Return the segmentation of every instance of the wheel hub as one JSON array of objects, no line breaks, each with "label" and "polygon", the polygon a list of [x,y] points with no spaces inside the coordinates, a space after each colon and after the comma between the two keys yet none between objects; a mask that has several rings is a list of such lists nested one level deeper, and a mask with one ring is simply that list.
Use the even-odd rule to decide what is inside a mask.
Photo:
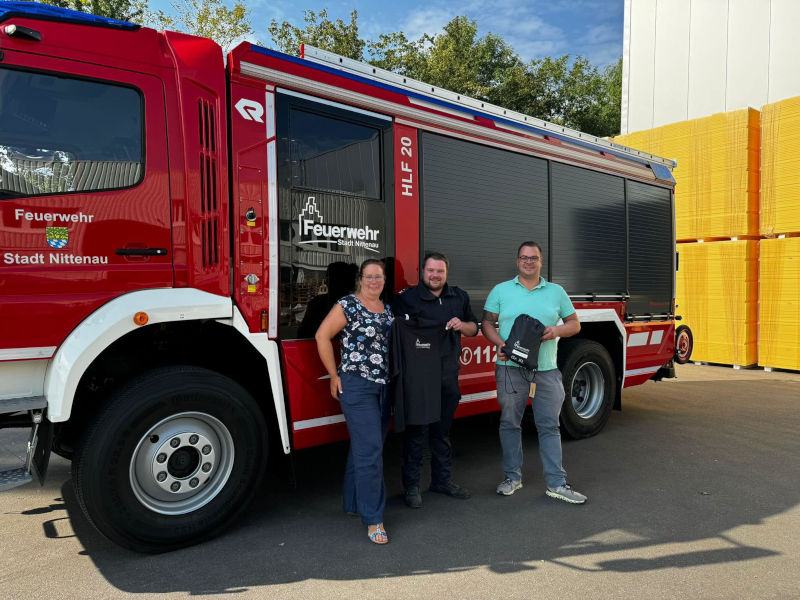
[{"label": "wheel hub", "polygon": [[684,356],[688,353],[689,343],[688,335],[685,332],[681,332],[678,342],[678,350],[681,355]]},{"label": "wheel hub", "polygon": [[[155,476],[155,481],[160,488],[173,494],[184,492],[208,481],[213,474],[216,460],[216,454],[209,439],[199,433],[183,433],[163,441],[156,450],[153,460],[152,471]],[[191,480],[194,476],[198,477],[195,481]]]},{"label": "wheel hub", "polygon": [[164,514],[182,514],[193,511],[210,501],[224,486],[232,469],[234,450],[233,439],[225,426],[213,416],[203,413],[181,413],[159,422],[143,435],[131,459],[130,475],[133,492],[141,503],[152,510]]},{"label": "wheel hub", "polygon": [[571,384],[571,400],[575,411],[581,418],[588,419],[594,417],[602,407],[605,390],[605,380],[600,366],[592,362],[588,362],[581,365],[573,377]]}]

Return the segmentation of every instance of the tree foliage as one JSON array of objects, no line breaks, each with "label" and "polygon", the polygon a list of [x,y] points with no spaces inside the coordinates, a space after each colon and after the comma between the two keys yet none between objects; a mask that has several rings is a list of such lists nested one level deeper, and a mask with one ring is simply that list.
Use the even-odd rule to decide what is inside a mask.
[{"label": "tree foliage", "polygon": [[358,15],[357,11],[353,10],[350,16],[350,22],[346,23],[340,19],[332,21],[328,18],[327,11],[323,9],[318,14],[311,10],[304,11],[305,28],[300,28],[284,21],[279,25],[276,20],[272,20],[268,30],[277,48],[286,53],[297,55],[301,44],[306,44],[350,58],[357,60],[363,60],[363,52],[366,42],[359,37],[357,21]]},{"label": "tree foliage", "polygon": [[166,13],[161,10],[151,10],[148,0],[37,0],[47,4],[112,18],[128,21],[155,28],[175,30],[213,39],[226,51],[237,41],[253,33],[249,18],[248,10],[244,2],[235,2],[231,9],[220,0],[174,0],[171,5],[172,13]]},{"label": "tree foliage", "polygon": [[244,2],[235,2],[230,9],[220,0],[174,0],[171,5],[174,14],[167,14],[162,11],[151,12],[146,5],[146,0],[142,0],[145,5],[143,13],[143,24],[161,29],[177,30],[194,35],[213,39],[227,52],[234,43],[252,34],[253,30],[249,20],[248,10]]},{"label": "tree foliage", "polygon": [[614,135],[619,132],[621,88],[621,60],[602,71],[581,56],[547,57],[524,63],[509,44],[491,32],[479,38],[477,22],[464,16],[455,17],[436,35],[425,34],[417,40],[409,40],[403,32],[382,34],[375,40],[364,41],[358,36],[357,11],[352,12],[350,22],[331,21],[324,10],[317,13],[305,11],[305,27],[297,27],[285,21],[279,25],[274,19],[269,29],[274,44],[282,51],[297,55],[301,42],[358,60],[366,59],[375,66],[520,112],[600,136]]},{"label": "tree foliage", "polygon": [[[352,10],[349,21],[329,18],[327,10],[316,11],[306,10],[302,28],[287,22],[271,21],[268,30],[275,47],[286,53],[299,54],[300,44],[307,44],[357,60],[366,60],[376,66],[497,105],[600,136],[614,135],[619,132],[620,116],[622,60],[601,70],[582,57],[561,56],[535,59],[525,63],[502,37],[490,33],[479,37],[477,22],[464,16],[456,16],[436,35],[423,34],[418,40],[411,40],[401,31],[381,35],[375,40],[364,40],[359,33],[357,10]],[[172,12],[152,11],[147,0],[41,0],[45,3],[108,17],[131,21],[161,29],[172,29],[214,39],[227,51],[237,40],[253,34],[245,1],[235,2],[231,9],[221,0],[173,0]]]}]

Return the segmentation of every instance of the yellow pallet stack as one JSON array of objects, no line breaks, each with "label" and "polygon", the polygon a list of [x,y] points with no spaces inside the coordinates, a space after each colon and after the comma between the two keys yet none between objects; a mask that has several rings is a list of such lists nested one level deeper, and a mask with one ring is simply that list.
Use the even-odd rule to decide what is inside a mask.
[{"label": "yellow pallet stack", "polygon": [[683,317],[682,323],[688,325],[693,333],[694,340],[693,361],[729,364],[736,366],[751,366],[757,364],[758,338],[758,262],[759,240],[754,240],[725,241],[684,243],[678,244],[679,260],[676,295],[677,313]]},{"label": "yellow pallet stack", "polygon": [[761,215],[760,232],[762,236],[771,237],[787,233],[800,232],[800,96],[766,105],[762,108],[761,127]]},{"label": "yellow pallet stack", "polygon": [[760,289],[758,363],[764,367],[800,370],[800,236],[760,240],[760,266],[759,283]]},{"label": "yellow pallet stack", "polygon": [[678,123],[617,137],[616,142],[661,156],[677,160],[678,165],[673,174],[676,180],[676,236],[678,241],[724,239],[753,236],[759,236],[759,200],[760,132],[759,112],[753,109],[744,109]]}]

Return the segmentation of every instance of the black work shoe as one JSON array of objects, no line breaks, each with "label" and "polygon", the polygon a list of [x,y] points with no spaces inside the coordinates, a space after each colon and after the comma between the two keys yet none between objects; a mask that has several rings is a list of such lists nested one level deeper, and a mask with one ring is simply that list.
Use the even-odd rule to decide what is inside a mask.
[{"label": "black work shoe", "polygon": [[404,499],[406,505],[410,508],[422,508],[422,500],[419,486],[410,486],[405,492]]},{"label": "black work shoe", "polygon": [[429,489],[433,492],[445,494],[454,498],[461,499],[467,499],[471,497],[470,492],[464,488],[451,481],[441,484],[431,484]]}]

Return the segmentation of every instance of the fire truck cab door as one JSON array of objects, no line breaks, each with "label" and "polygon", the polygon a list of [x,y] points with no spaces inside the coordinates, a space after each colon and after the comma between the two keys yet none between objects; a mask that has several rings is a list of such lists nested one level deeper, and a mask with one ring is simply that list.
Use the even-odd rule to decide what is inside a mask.
[{"label": "fire truck cab door", "polygon": [[5,58],[0,65],[0,283],[0,348],[51,348],[53,352],[74,327],[105,302],[129,291],[173,285],[168,166],[163,86],[159,77],[100,65],[6,50]]}]

